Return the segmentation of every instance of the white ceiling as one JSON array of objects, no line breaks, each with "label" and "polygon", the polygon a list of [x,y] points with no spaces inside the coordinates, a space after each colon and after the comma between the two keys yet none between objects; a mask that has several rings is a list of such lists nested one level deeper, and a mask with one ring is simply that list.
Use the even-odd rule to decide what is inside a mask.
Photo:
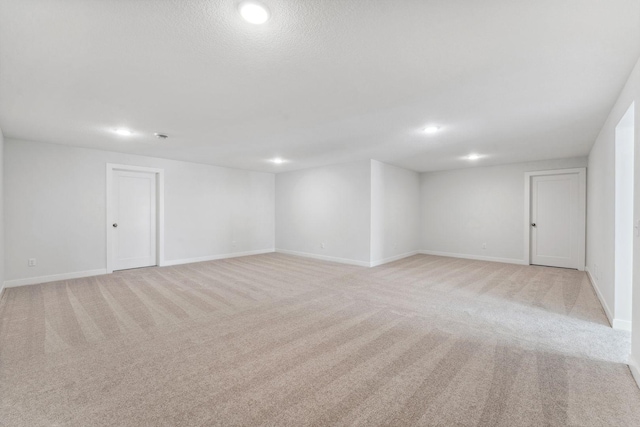
[{"label": "white ceiling", "polygon": [[[0,125],[6,137],[80,146],[271,172],[370,158],[421,171],[586,155],[640,53],[640,0],[499,1],[455,0],[263,0],[273,15],[263,27],[242,21],[235,0],[0,0]],[[137,133],[129,139],[112,134],[113,128],[129,127]],[[427,124],[441,125],[441,132],[429,136],[420,132]],[[473,163],[460,158],[473,152],[487,156]],[[278,155],[290,161],[276,166],[266,161]],[[169,133],[168,141],[154,139],[153,132]]]}]

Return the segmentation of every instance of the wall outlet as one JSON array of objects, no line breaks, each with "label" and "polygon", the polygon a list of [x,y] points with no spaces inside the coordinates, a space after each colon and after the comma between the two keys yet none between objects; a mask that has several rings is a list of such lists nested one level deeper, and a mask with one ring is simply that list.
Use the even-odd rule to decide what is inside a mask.
[{"label": "wall outlet", "polygon": [[482,249],[484,250],[487,249],[487,243],[483,243],[482,245]]},{"label": "wall outlet", "polygon": [[321,249],[325,249],[325,244],[323,243],[320,244]]},{"label": "wall outlet", "polygon": [[28,265],[29,267],[33,267],[36,266],[37,263],[35,258],[32,258],[28,259]]},{"label": "wall outlet", "polygon": [[234,247],[234,249],[237,245],[235,240],[233,241],[232,242],[232,247]]}]

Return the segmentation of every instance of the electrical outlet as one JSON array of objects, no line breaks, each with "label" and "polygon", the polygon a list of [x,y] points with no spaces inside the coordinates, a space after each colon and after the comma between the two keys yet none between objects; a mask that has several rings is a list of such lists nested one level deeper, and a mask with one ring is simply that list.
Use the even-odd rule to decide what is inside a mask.
[{"label": "electrical outlet", "polygon": [[321,249],[325,249],[325,244],[323,243],[320,244]]},{"label": "electrical outlet", "polygon": [[35,258],[32,258],[28,259],[28,265],[29,267],[33,267],[36,266],[37,263]]},{"label": "electrical outlet", "polygon": [[487,249],[487,243],[483,243],[482,245],[482,249],[485,250]]},{"label": "electrical outlet", "polygon": [[235,240],[233,241],[232,242],[232,247],[236,247],[237,245]]}]

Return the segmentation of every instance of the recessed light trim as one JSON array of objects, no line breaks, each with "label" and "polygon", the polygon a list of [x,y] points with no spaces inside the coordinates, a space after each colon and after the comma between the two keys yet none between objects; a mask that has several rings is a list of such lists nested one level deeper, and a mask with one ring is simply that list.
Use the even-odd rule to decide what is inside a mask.
[{"label": "recessed light trim", "polygon": [[238,7],[240,13],[244,20],[252,24],[258,25],[263,24],[268,21],[270,17],[270,13],[267,7],[260,3],[255,1],[246,1],[241,3]]},{"label": "recessed light trim", "polygon": [[124,128],[116,128],[118,129],[114,129],[114,133],[121,136],[131,136],[135,133],[134,132],[128,129]]},{"label": "recessed light trim", "polygon": [[157,133],[157,132],[153,134],[157,137],[155,138],[162,139],[167,139],[168,137],[168,135],[167,134]]},{"label": "recessed light trim", "polygon": [[440,127],[439,126],[431,125],[433,126],[428,126],[422,131],[427,134],[432,134],[437,133],[440,129]]}]

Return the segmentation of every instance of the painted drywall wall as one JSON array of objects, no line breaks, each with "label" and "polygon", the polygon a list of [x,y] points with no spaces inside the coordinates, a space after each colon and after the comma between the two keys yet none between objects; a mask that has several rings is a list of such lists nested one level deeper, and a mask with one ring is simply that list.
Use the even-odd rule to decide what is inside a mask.
[{"label": "painted drywall wall", "polygon": [[[6,139],[5,144],[5,168],[6,272],[5,281],[21,284],[20,279],[44,277],[81,272],[97,272],[106,267],[106,163],[112,163],[160,168],[165,170],[165,259],[168,264],[240,253],[274,250],[274,175],[184,162],[50,144]],[[37,258],[36,267],[27,267],[27,258]]]},{"label": "painted drywall wall", "polygon": [[426,173],[421,174],[421,249],[426,253],[439,254],[517,263],[524,263],[524,173],[528,171],[549,170],[587,166],[587,158],[568,158],[497,166]]},{"label": "painted drywall wall", "polygon": [[367,266],[370,260],[371,186],[371,161],[363,161],[302,170],[277,174],[275,179],[276,187],[276,250],[283,252]]},{"label": "painted drywall wall", "polygon": [[633,248],[633,276],[632,299],[632,348],[629,362],[634,378],[640,388],[640,58],[634,69],[624,90],[622,100],[623,104],[629,102],[628,96],[634,104],[635,119],[634,130],[634,223],[637,228],[634,229]]},{"label": "painted drywall wall", "polygon": [[4,242],[5,241],[4,234],[4,137],[1,128],[0,131],[0,296],[4,287],[5,267],[4,261],[5,257]]},{"label": "painted drywall wall", "polygon": [[[629,329],[628,314],[621,311],[616,314],[615,277],[615,205],[615,188],[616,127],[634,101],[638,107],[638,79],[640,79],[640,61],[634,69],[596,140],[589,155],[588,179],[587,228],[587,270],[610,320],[614,327],[621,329]],[[635,182],[638,183],[638,160],[635,164]],[[636,255],[640,247],[634,238],[634,251]],[[638,137],[636,133],[635,147],[638,147]],[[638,218],[638,206],[633,217]],[[634,271],[634,281],[639,279]],[[638,259],[634,257],[634,264],[638,264]],[[638,112],[636,107],[636,127]],[[637,350],[640,354],[640,343]],[[636,198],[638,197],[636,184]],[[636,342],[640,340],[638,335]]]},{"label": "painted drywall wall", "polygon": [[373,160],[371,166],[371,262],[373,266],[416,253],[420,248],[419,224],[420,206],[420,177],[419,173]]},{"label": "painted drywall wall", "polygon": [[615,221],[614,226],[615,230],[614,297],[614,327],[622,327],[629,330],[631,326],[632,300],[633,259],[633,224],[634,136],[635,107],[631,106],[627,111],[615,130]]}]

